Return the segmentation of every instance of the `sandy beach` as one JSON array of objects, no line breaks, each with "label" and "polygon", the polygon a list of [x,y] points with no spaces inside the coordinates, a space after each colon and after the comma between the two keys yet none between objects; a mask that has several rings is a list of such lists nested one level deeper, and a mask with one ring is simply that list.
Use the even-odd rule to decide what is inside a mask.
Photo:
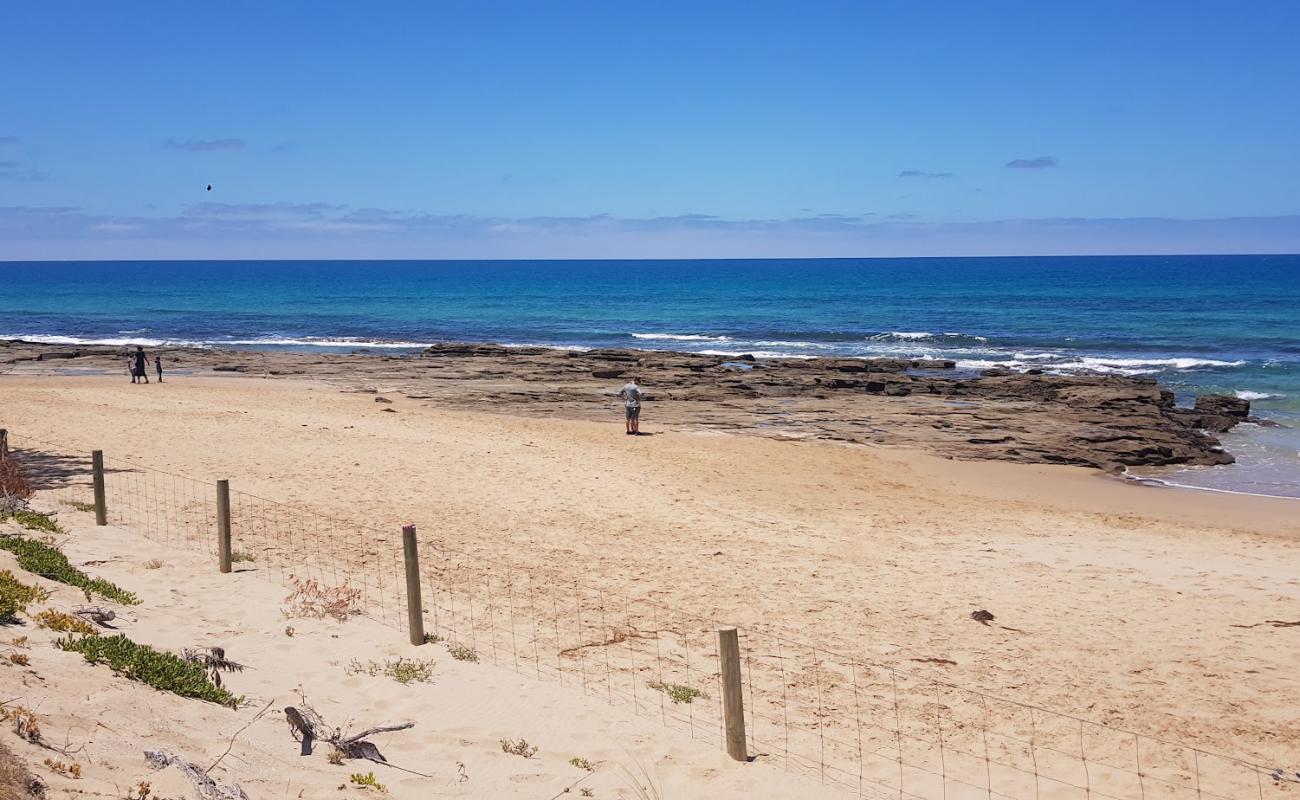
[{"label": "sandy beach", "polygon": [[[375,386],[390,403],[323,381],[180,375],[161,385],[135,386],[116,376],[11,375],[0,378],[4,424],[16,435],[57,442],[204,479],[228,476],[239,490],[392,531],[408,520],[457,551],[572,578],[621,595],[649,598],[693,614],[798,637],[826,648],[1095,722],[1271,764],[1300,761],[1295,629],[1264,622],[1295,620],[1300,600],[1300,518],[1293,501],[1140,486],[1082,468],[949,460],[909,449],[725,435],[680,423],[662,427],[648,404],[642,437],[625,437],[614,406],[605,421],[539,418],[451,409]],[[996,624],[982,625],[969,615],[980,608],[995,614]]]}]

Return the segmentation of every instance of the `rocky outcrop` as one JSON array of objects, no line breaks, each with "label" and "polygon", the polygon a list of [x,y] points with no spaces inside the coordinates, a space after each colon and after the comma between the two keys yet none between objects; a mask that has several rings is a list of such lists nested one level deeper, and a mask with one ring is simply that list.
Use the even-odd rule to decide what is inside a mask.
[{"label": "rocky outcrop", "polygon": [[1245,421],[1250,415],[1250,401],[1232,396],[1220,395],[1206,395],[1196,397],[1193,411],[1201,414],[1230,417]]}]

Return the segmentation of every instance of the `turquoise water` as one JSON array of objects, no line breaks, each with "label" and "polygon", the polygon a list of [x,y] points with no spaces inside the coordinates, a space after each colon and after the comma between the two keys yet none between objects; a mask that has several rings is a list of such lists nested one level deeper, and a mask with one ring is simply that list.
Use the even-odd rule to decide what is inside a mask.
[{"label": "turquoise water", "polygon": [[1300,495],[1300,255],[716,261],[314,262],[0,262],[0,338],[155,345],[163,342],[233,347],[347,350],[366,347],[400,352],[445,339],[573,347],[632,347],[765,356],[874,355],[954,358],[967,372],[998,363],[1063,372],[1087,371],[1151,376],[1174,388],[1185,403],[1196,392],[1217,391],[1251,398],[1259,414],[1289,427],[1266,429],[1248,426],[1224,440],[1242,463],[1230,468],[1180,472],[1174,480],[1242,491]]}]

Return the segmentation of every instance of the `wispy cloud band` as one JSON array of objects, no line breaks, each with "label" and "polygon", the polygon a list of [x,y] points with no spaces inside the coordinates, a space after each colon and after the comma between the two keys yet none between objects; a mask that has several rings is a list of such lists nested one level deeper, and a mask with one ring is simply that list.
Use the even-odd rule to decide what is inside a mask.
[{"label": "wispy cloud band", "polygon": [[1125,218],[1092,219],[1078,218],[1011,219],[976,222],[930,222],[874,216],[814,216],[773,219],[729,219],[703,214],[628,219],[606,215],[574,216],[492,217],[350,207],[321,203],[230,204],[200,203],[172,216],[110,216],[68,207],[0,207],[0,259],[205,258],[665,258],[862,257],[887,256],[1300,252],[1300,216],[1252,217],[1213,219]]},{"label": "wispy cloud band", "polygon": [[1017,169],[1038,170],[1052,168],[1059,166],[1059,160],[1052,156],[1039,156],[1031,158],[1020,158],[1014,159],[1006,163],[1007,168]]},{"label": "wispy cloud band", "polygon": [[191,152],[207,152],[227,150],[240,150],[245,149],[246,143],[243,139],[235,138],[222,138],[209,140],[184,140],[168,139],[162,144],[163,149]]}]

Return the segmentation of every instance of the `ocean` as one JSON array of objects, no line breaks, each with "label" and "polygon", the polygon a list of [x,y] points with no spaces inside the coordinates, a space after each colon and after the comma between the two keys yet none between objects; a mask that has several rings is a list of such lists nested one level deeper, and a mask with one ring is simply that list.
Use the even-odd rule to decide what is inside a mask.
[{"label": "ocean", "polygon": [[1094,372],[1152,377],[1174,389],[1185,404],[1197,393],[1220,392],[1250,399],[1257,414],[1280,427],[1244,425],[1222,438],[1239,463],[1225,467],[1171,470],[1161,477],[1171,483],[1219,490],[1300,497],[1300,255],[768,260],[577,261],[388,261],[0,262],[0,337],[58,343],[176,345],[266,349],[414,352],[428,343],[452,340],[573,348],[628,347],[764,357],[889,356],[955,359],[964,375],[996,364],[1066,373]]}]

